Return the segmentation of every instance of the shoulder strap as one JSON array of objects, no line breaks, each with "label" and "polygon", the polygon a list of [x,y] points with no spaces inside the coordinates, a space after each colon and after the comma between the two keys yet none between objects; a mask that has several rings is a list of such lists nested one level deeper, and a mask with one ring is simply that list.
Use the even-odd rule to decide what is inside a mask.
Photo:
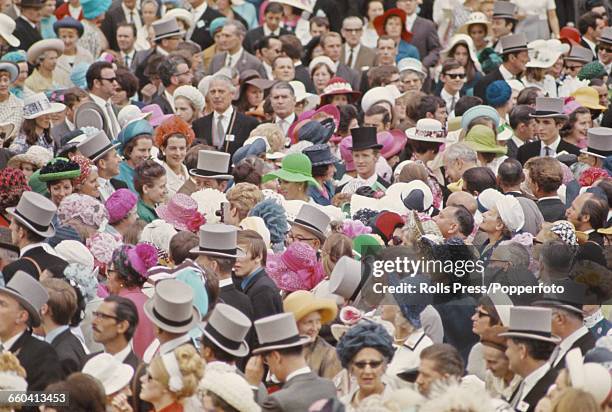
[{"label": "shoulder strap", "polygon": [[22,259],[29,261],[34,265],[37,271],[37,272],[39,279],[42,272],[42,271],[40,267],[37,262],[33,259],[29,257],[25,256],[23,256]]}]

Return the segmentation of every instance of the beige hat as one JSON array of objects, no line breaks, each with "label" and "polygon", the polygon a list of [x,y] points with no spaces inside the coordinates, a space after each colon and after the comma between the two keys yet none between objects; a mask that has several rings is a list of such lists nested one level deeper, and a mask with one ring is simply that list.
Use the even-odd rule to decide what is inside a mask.
[{"label": "beige hat", "polygon": [[280,313],[274,315],[268,316],[255,321],[254,324],[257,335],[259,346],[251,352],[255,355],[273,350],[289,348],[305,345],[311,341],[310,337],[306,336],[300,336],[297,327],[293,313]]},{"label": "beige hat", "polygon": [[193,305],[193,289],[185,283],[175,279],[166,279],[155,284],[155,295],[144,304],[144,312],[151,322],[163,330],[172,333],[182,334],[187,332],[197,326],[200,321],[198,310]]},{"label": "beige hat", "polygon": [[185,9],[181,8],[175,8],[170,10],[165,13],[164,18],[175,18],[182,21],[187,24],[187,30],[191,30],[194,24],[193,14],[189,11]]},{"label": "beige hat", "polygon": [[58,54],[58,58],[64,51],[64,44],[62,40],[56,39],[44,39],[34,43],[27,51],[27,55],[28,63],[32,64],[36,64],[38,58],[45,52],[51,50],[55,50]]},{"label": "beige hat", "polygon": [[13,34],[16,28],[15,20],[3,13],[0,13],[0,36],[5,39],[10,46],[15,47],[20,46],[20,40]]},{"label": "beige hat", "polygon": [[100,353],[88,360],[83,367],[82,372],[95,378],[102,383],[106,396],[111,395],[116,393],[128,385],[129,385],[134,374],[133,368],[129,365],[121,362],[111,354],[105,353]]},{"label": "beige hat", "polygon": [[28,312],[33,326],[35,327],[39,326],[41,321],[39,312],[43,305],[48,301],[49,297],[46,290],[35,278],[23,271],[17,271],[14,275],[4,287],[0,288],[0,292],[10,296],[19,302]]},{"label": "beige hat", "polygon": [[236,258],[245,256],[245,254],[237,245],[237,228],[233,226],[224,224],[205,224],[200,229],[200,239],[198,247],[191,249],[190,253],[221,257]]},{"label": "beige hat", "polygon": [[49,150],[40,146],[30,146],[26,152],[12,157],[8,162],[7,166],[14,168],[19,168],[19,164],[24,163],[29,163],[34,165],[38,168],[41,168],[52,160],[53,156],[52,152]]},{"label": "beige hat", "polygon": [[53,202],[44,196],[32,191],[25,191],[22,195],[16,207],[6,208],[7,212],[30,230],[42,237],[48,238],[55,235],[55,229],[51,223],[56,213],[57,208]]},{"label": "beige hat", "polygon": [[130,122],[138,120],[147,119],[152,115],[152,112],[142,112],[138,106],[129,104],[125,106],[121,109],[117,115],[118,122],[121,128],[125,128]]},{"label": "beige hat", "polygon": [[66,106],[62,103],[50,102],[45,94],[46,93],[40,93],[32,94],[25,97],[23,103],[23,119],[34,119],[44,115],[59,113],[65,110]]},{"label": "beige hat", "polygon": [[213,393],[222,399],[234,409],[239,412],[260,412],[261,408],[255,401],[253,397],[253,390],[247,381],[237,373],[233,372],[228,372],[213,370],[207,368],[204,377],[200,382],[199,388]]}]

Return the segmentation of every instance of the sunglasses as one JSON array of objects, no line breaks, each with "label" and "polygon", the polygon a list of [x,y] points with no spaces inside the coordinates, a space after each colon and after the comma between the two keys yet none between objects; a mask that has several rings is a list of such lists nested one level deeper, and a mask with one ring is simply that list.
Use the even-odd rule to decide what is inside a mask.
[{"label": "sunglasses", "polygon": [[466,76],[466,74],[454,73],[446,73],[445,75],[451,78],[452,79],[464,79]]},{"label": "sunglasses", "polygon": [[480,318],[486,317],[490,317],[491,316],[487,313],[481,310],[477,310],[475,314]]},{"label": "sunglasses", "polygon": [[584,66],[566,66],[567,69],[573,71],[579,70]]},{"label": "sunglasses", "polygon": [[353,367],[354,366],[358,369],[362,370],[369,366],[373,369],[377,369],[378,368],[383,364],[383,360],[376,360],[374,361],[358,361],[353,363]]},{"label": "sunglasses", "polygon": [[596,50],[608,53],[612,53],[612,47],[601,47],[601,46]]},{"label": "sunglasses", "polygon": [[104,81],[104,80],[108,81],[112,83],[117,81],[117,77],[112,77],[114,78],[100,78],[100,80]]}]

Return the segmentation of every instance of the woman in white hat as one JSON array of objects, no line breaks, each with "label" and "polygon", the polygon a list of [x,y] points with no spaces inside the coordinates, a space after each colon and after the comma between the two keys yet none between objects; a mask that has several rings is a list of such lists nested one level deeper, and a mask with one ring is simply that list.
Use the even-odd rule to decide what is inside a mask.
[{"label": "woman in white hat", "polygon": [[199,383],[204,375],[204,362],[194,347],[190,345],[184,345],[167,354],[155,356],[147,368],[147,372],[140,379],[142,385],[140,395],[141,400],[151,403],[155,412],[184,412],[189,397],[195,394]]},{"label": "woman in white hat", "polygon": [[334,76],[336,71],[336,67],[332,60],[326,56],[318,56],[311,61],[309,65],[309,71],[314,83],[316,94],[321,95],[329,82]]},{"label": "woman in white hat", "polygon": [[364,26],[363,35],[361,41],[364,46],[374,49],[377,47],[378,33],[374,27],[373,22],[375,18],[383,14],[385,10],[384,8],[384,4],[382,0],[370,0],[366,2],[365,9],[363,14],[364,18]]},{"label": "woman in white hat", "polygon": [[35,68],[31,75],[25,80],[25,85],[35,93],[42,92],[49,92],[58,88],[58,85],[54,78],[54,71],[57,64],[57,60],[62,54],[64,50],[64,43],[58,39],[47,39],[36,42],[32,45],[28,51],[28,62]]},{"label": "woman in white hat", "polygon": [[557,86],[555,77],[548,73],[550,70],[563,55],[569,51],[569,45],[563,44],[558,40],[540,40],[531,41],[528,45],[530,60],[526,65],[526,70],[522,80],[525,87],[537,87],[547,94],[548,97],[557,97]]},{"label": "woman in white hat", "polygon": [[33,173],[48,163],[53,157],[53,153],[46,149],[39,146],[31,146],[25,153],[14,156],[9,160],[7,166],[21,170],[27,179],[31,177]]},{"label": "woman in white hat", "polygon": [[186,122],[190,127],[194,121],[202,117],[202,113],[205,106],[205,101],[204,97],[197,88],[189,85],[179,86],[173,93],[174,100],[174,104],[177,116]]},{"label": "woman in white hat", "polygon": [[472,92],[475,85],[482,77],[482,70],[472,38],[470,36],[463,34],[457,34],[451,38],[448,46],[443,53],[448,58],[452,58],[456,60],[465,68],[466,80],[460,91],[462,95],[468,95]]},{"label": "woman in white hat", "polygon": [[[18,131],[23,121],[23,101],[10,91],[14,87],[20,75],[20,69],[18,64],[3,60],[0,64],[0,122],[5,123],[10,123],[16,126],[13,132]],[[21,57],[16,52],[10,52],[16,60]],[[26,66],[28,64],[24,62]]]},{"label": "woman in white hat", "polygon": [[135,49],[138,51],[147,50],[154,46],[152,40],[154,36],[152,28],[152,23],[158,20],[157,11],[158,13],[159,5],[156,0],[143,0],[141,4],[142,26],[137,31],[137,39],[135,45]]},{"label": "woman in white hat", "polygon": [[23,112],[23,121],[20,132],[8,148],[16,154],[20,154],[24,153],[32,146],[40,146],[47,149],[53,153],[53,140],[50,134],[51,125],[51,115],[64,111],[66,106],[60,103],[50,103],[44,93],[38,93],[27,97],[24,101]]},{"label": "woman in white hat", "polygon": [[249,384],[243,377],[236,373],[232,372],[225,372],[207,369],[204,377],[200,383],[198,391],[205,411],[210,412],[222,412],[226,411],[249,412],[259,412],[261,409],[253,398],[253,390]]}]

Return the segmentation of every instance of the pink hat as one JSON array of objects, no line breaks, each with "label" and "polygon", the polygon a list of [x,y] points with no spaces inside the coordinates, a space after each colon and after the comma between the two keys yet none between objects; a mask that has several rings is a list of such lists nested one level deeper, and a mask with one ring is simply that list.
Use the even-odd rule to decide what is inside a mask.
[{"label": "pink hat", "polygon": [[310,290],[323,280],[325,276],[324,270],[321,265],[317,260],[317,252],[309,245],[302,242],[292,242],[282,254],[269,256],[266,267],[267,273],[281,290],[292,292],[298,290]]},{"label": "pink hat", "polygon": [[576,101],[574,97],[569,97],[565,99],[565,102],[563,108],[563,114],[568,115],[569,115],[579,108],[583,106],[582,105]]},{"label": "pink hat", "polygon": [[349,172],[354,171],[355,169],[352,152],[352,136],[348,136],[340,141],[339,148],[342,159],[345,165],[346,171]]},{"label": "pink hat", "polygon": [[298,142],[297,132],[295,133],[296,126],[305,124],[304,120],[315,120],[320,121],[324,119],[329,117],[333,118],[335,125],[335,129],[337,130],[339,126],[340,118],[340,114],[339,110],[336,105],[328,104],[323,106],[316,110],[311,110],[303,112],[298,118],[297,121],[292,124],[288,130],[287,135],[291,140],[293,144]]},{"label": "pink hat", "polygon": [[152,104],[145,106],[141,109],[142,113],[151,113],[151,117],[148,120],[151,126],[156,127],[158,126],[166,120],[170,118],[175,115],[170,114],[165,116],[160,106],[156,104]]},{"label": "pink hat", "polygon": [[106,200],[105,205],[109,215],[109,223],[112,224],[116,223],[127,217],[129,213],[136,205],[138,200],[136,195],[128,189],[123,188],[117,190]]},{"label": "pink hat", "polygon": [[206,220],[202,214],[198,212],[198,206],[196,201],[186,194],[180,193],[176,193],[170,200],[168,204],[161,205],[156,208],[156,211],[159,217],[168,223],[174,226],[178,231],[190,231],[195,233],[199,231],[200,226],[204,224]]},{"label": "pink hat", "polygon": [[381,150],[381,154],[386,160],[394,156],[399,154],[404,148],[407,141],[407,137],[401,130],[395,129],[389,132],[385,131],[381,132],[377,134],[377,139],[378,143],[383,145],[383,148]]}]

